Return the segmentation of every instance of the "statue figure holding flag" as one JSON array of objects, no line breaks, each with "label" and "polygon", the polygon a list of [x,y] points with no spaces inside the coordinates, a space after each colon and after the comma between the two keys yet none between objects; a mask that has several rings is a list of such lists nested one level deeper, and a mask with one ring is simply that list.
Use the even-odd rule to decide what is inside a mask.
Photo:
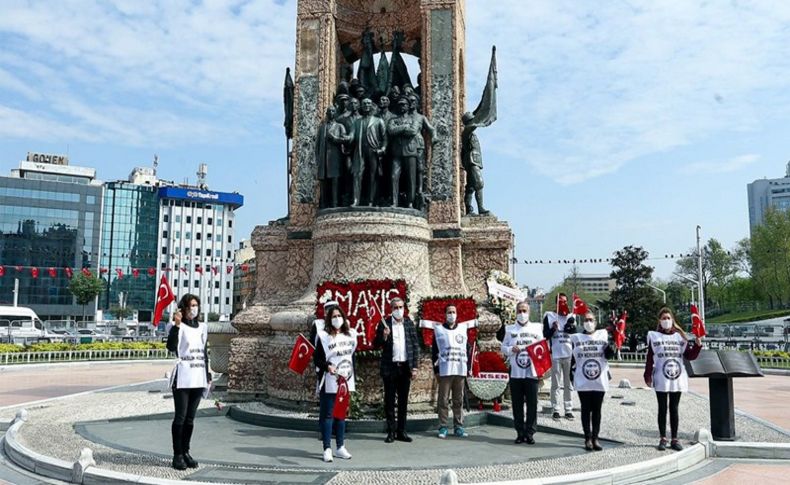
[{"label": "statue figure holding flag", "polygon": [[467,112],[462,116],[463,128],[461,139],[461,157],[462,167],[466,173],[466,181],[464,199],[466,214],[470,215],[475,213],[472,204],[473,195],[476,200],[479,215],[487,215],[491,212],[485,209],[483,203],[483,189],[484,185],[482,172],[483,162],[479,139],[474,132],[479,127],[487,127],[497,119],[496,95],[497,81],[496,60],[495,53],[497,47],[493,46],[487,82],[480,103],[474,112]]}]

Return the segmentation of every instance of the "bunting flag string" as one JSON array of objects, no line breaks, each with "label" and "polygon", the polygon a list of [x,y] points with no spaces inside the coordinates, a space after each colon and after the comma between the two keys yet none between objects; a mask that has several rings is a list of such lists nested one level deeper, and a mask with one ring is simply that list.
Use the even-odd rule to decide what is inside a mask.
[{"label": "bunting flag string", "polygon": [[[73,278],[74,270],[78,269],[84,276],[93,276],[96,270],[91,267],[76,268],[68,267],[20,265],[0,265],[0,277],[27,274],[35,279],[45,274],[51,278],[56,278],[60,276],[64,276],[69,279]],[[158,270],[154,267],[143,268],[139,267],[118,267],[114,268],[104,267],[98,267],[98,275],[108,275],[115,272],[115,279],[122,279],[130,274],[134,279],[142,276],[155,277]],[[206,275],[212,278],[220,275],[221,271],[220,266],[216,265],[210,266],[196,265],[194,271],[202,276]],[[249,263],[226,266],[226,274],[231,274],[239,270],[246,274],[253,269]],[[174,268],[168,267],[162,268],[161,272],[168,273],[172,271],[188,273],[189,267],[176,265]]]},{"label": "bunting flag string", "polygon": [[[538,264],[542,265],[549,264],[610,264],[613,258],[568,258],[546,259],[527,259],[511,258],[511,264],[518,264],[534,265]],[[675,260],[690,257],[696,257],[696,255],[691,253],[674,253],[670,254],[666,254],[663,256],[648,257],[647,260]],[[730,255],[730,252],[726,252]]]}]

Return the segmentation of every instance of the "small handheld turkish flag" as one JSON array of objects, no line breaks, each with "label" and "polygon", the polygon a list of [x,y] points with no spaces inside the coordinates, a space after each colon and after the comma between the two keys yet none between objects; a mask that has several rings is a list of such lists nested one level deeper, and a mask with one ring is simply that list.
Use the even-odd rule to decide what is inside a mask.
[{"label": "small handheld turkish flag", "polygon": [[149,267],[147,270],[147,274],[150,276],[155,276],[156,272],[156,269],[152,267]]},{"label": "small handheld turkish flag", "polygon": [[338,388],[336,395],[333,412],[333,418],[343,420],[345,420],[350,403],[350,393],[348,388],[348,384],[345,378],[341,376],[337,376]]},{"label": "small handheld turkish flag", "polygon": [[51,278],[53,278],[57,277],[57,270],[53,267],[49,267],[48,269],[48,273]]},{"label": "small handheld turkish flag", "polygon": [[543,376],[552,366],[551,353],[547,341],[543,339],[526,347],[526,350],[531,360],[537,376],[539,378]]},{"label": "small handheld turkish flag", "polygon": [[82,270],[81,271],[84,276],[88,277],[92,276],[92,274],[89,268],[82,268]]},{"label": "small handheld turkish flag", "polygon": [[700,316],[696,305],[691,305],[692,327],[692,333],[696,336],[700,338],[706,336],[706,332],[705,325]]},{"label": "small handheld turkish flag", "polygon": [[175,300],[172,290],[166,277],[162,275],[159,286],[155,308],[154,318],[152,323],[155,327],[158,326],[165,308]]},{"label": "small handheld turkish flag", "polygon": [[584,315],[590,311],[586,303],[574,293],[572,296],[573,300],[573,313],[577,315]]},{"label": "small handheld turkish flag", "polygon": [[480,365],[480,355],[479,350],[475,341],[472,348],[472,360],[471,377],[479,377],[481,372]]},{"label": "small handheld turkish flag", "polygon": [[571,313],[568,307],[567,301],[567,297],[558,295],[557,298],[557,313],[561,316],[565,316]]},{"label": "small handheld turkish flag", "polygon": [[72,268],[66,266],[65,271],[67,278],[71,279],[73,276],[73,272]]},{"label": "small handheld turkish flag", "polygon": [[296,340],[288,365],[290,369],[299,374],[303,374],[309,364],[315,349],[314,347],[303,334],[299,334]]},{"label": "small handheld turkish flag", "polygon": [[132,270],[132,274],[134,278],[140,277],[139,276],[139,269],[137,268],[133,268]]},{"label": "small handheld turkish flag", "polygon": [[39,274],[39,269],[36,267],[32,267],[31,270],[31,275],[33,279],[37,279]]},{"label": "small handheld turkish flag", "polygon": [[117,276],[118,279],[122,279],[123,277],[123,271],[121,268],[117,268],[115,269]]},{"label": "small handheld turkish flag", "polygon": [[368,314],[368,320],[367,325],[365,329],[365,337],[368,344],[372,346],[374,341],[376,332],[378,325],[382,320],[382,316],[378,309],[377,303],[373,302],[368,308],[367,312]]},{"label": "small handheld turkish flag", "polygon": [[4,276],[5,274],[5,267],[2,265],[0,265],[0,277]]}]

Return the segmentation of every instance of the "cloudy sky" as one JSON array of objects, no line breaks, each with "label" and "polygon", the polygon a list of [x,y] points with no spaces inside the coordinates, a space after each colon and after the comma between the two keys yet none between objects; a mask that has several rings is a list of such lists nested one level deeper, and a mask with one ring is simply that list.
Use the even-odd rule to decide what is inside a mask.
[{"label": "cloudy sky", "polygon": [[[694,244],[695,225],[727,246],[748,235],[746,184],[758,178],[784,175],[790,145],[790,3],[783,1],[645,1],[467,0],[467,88],[470,107],[477,104],[487,70],[491,44],[497,44],[500,118],[493,126],[478,131],[484,150],[487,206],[514,229],[519,260],[605,258],[628,243],[646,247],[660,277],[669,277],[674,265],[662,256],[685,251]],[[1,0],[0,19],[0,174],[7,175],[29,151],[68,153],[73,164],[97,167],[101,180],[125,178],[134,166],[145,165],[158,153],[161,178],[194,181],[198,162],[208,162],[211,189],[244,193],[247,205],[238,212],[238,226],[244,232],[285,214],[285,156],[281,98],[284,69],[294,63],[295,0],[210,1],[69,1]],[[567,265],[518,265],[519,282],[549,287],[570,270]],[[606,273],[611,269],[603,264],[582,264],[582,273]]]}]

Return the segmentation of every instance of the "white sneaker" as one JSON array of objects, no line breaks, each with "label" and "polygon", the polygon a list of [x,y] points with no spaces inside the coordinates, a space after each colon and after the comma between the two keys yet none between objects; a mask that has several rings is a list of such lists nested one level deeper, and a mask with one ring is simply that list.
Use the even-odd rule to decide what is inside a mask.
[{"label": "white sneaker", "polygon": [[339,458],[346,459],[350,459],[353,457],[352,456],[346,449],[344,445],[343,447],[337,448],[335,455]]},{"label": "white sneaker", "polygon": [[326,462],[333,462],[333,456],[331,448],[326,448],[328,449],[324,449],[323,456],[323,461]]}]

